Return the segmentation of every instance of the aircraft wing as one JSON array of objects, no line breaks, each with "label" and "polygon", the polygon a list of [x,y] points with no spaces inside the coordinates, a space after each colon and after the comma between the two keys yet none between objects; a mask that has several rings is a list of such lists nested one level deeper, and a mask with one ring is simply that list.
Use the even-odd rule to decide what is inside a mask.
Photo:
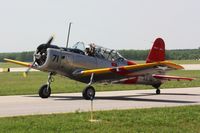
[{"label": "aircraft wing", "polygon": [[115,73],[119,75],[127,76],[131,76],[144,75],[147,73],[149,73],[157,71],[174,70],[179,69],[183,69],[183,67],[174,63],[167,61],[159,61],[161,62],[148,63],[144,64],[132,65],[123,66],[108,68],[93,69],[89,70],[85,70],[74,73],[74,75],[84,76],[88,76],[92,74],[93,73],[95,75],[100,75],[111,74]]},{"label": "aircraft wing", "polygon": [[27,67],[31,67],[31,64],[26,62],[19,61],[10,59],[4,58],[5,61],[16,64],[21,65]]},{"label": "aircraft wing", "polygon": [[194,80],[194,78],[190,78],[177,76],[161,75],[155,75],[157,74],[153,75],[154,78],[162,80],[169,80],[167,81],[175,80],[179,80],[177,81],[184,80],[190,80],[188,81]]}]

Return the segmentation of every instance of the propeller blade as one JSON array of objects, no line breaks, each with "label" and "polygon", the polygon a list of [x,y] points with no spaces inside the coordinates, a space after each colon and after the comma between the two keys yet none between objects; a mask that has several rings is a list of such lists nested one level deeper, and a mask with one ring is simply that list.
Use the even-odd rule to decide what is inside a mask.
[{"label": "propeller blade", "polygon": [[35,61],[31,64],[30,68],[29,66],[28,68],[23,74],[24,77],[27,77],[29,72],[35,64],[36,61]]},{"label": "propeller blade", "polygon": [[23,75],[24,79],[25,78],[28,76],[28,73],[24,72]]},{"label": "propeller blade", "polygon": [[23,74],[24,77],[27,77],[29,72],[31,69],[31,67],[29,67]]},{"label": "propeller blade", "polygon": [[48,45],[46,46],[50,46],[52,41],[53,41],[54,37],[52,35],[51,37],[46,44]]}]

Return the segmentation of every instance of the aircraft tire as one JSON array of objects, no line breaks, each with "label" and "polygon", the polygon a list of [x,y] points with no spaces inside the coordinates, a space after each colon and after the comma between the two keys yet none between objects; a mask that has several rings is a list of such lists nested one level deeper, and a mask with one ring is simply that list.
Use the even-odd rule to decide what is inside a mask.
[{"label": "aircraft tire", "polygon": [[156,94],[160,94],[160,89],[156,89]]},{"label": "aircraft tire", "polygon": [[82,94],[83,98],[87,100],[93,100],[95,97],[95,90],[93,86],[88,86],[83,90]]},{"label": "aircraft tire", "polygon": [[51,94],[51,90],[50,85],[48,89],[47,90],[48,85],[46,84],[44,85],[42,85],[39,90],[39,96],[42,98],[48,98]]}]

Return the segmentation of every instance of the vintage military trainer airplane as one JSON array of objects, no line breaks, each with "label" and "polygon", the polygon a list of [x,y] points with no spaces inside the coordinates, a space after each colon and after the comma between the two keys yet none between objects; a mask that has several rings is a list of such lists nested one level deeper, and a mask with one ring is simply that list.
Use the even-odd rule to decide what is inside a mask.
[{"label": "vintage military trainer airplane", "polygon": [[163,81],[178,80],[194,80],[190,78],[175,76],[169,76],[165,75],[165,72],[171,70],[183,69],[183,67],[169,61],[165,61],[165,44],[162,38],[158,38],[156,39],[144,64],[138,64],[123,57],[116,51],[101,47],[94,44],[87,45],[82,42],[78,42],[71,48],[65,48],[56,46],[51,44],[53,38],[52,36],[47,43],[39,45],[36,50],[34,54],[34,60],[32,64],[24,62],[9,59],[5,59],[5,61],[18,64],[24,66],[29,67],[28,70],[32,69],[31,68],[50,73],[49,74],[47,84],[43,85],[39,90],[39,96],[42,98],[48,98],[51,93],[51,88],[52,76],[56,74],[68,77],[74,80],[82,82],[87,84],[86,88],[83,89],[82,96],[87,100],[95,98],[95,89],[91,85],[92,83],[97,82],[115,83],[128,84],[141,84],[150,85],[156,88],[156,94],[160,94],[160,90],[159,88]]}]

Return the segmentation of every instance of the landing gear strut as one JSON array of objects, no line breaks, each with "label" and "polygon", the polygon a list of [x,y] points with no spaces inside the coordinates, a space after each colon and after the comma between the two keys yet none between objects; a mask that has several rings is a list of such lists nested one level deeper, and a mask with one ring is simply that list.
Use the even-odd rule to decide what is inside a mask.
[{"label": "landing gear strut", "polygon": [[39,90],[39,96],[42,98],[48,98],[51,94],[51,87],[50,86],[52,81],[53,83],[53,78],[52,77],[53,73],[49,73],[48,77],[47,84],[42,85]]},{"label": "landing gear strut", "polygon": [[95,90],[93,86],[91,86],[94,74],[92,73],[89,84],[88,84],[86,88],[85,87],[82,93],[83,98],[87,100],[93,100],[95,97]]},{"label": "landing gear strut", "polygon": [[161,92],[159,88],[161,84],[154,84],[156,85],[152,85],[155,89],[156,87],[156,94],[160,94]]}]

